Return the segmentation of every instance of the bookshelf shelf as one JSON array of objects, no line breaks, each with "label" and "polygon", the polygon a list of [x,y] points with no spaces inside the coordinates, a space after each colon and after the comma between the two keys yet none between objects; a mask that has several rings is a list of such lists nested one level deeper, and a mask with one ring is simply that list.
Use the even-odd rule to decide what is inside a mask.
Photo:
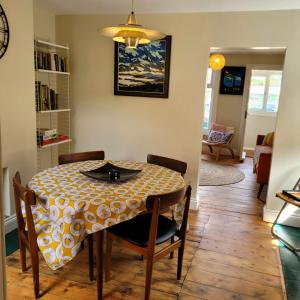
[{"label": "bookshelf shelf", "polygon": [[69,50],[69,47],[67,46],[57,44],[42,40],[38,39],[37,41],[36,39],[36,43],[47,46],[47,47],[54,48],[58,48],[62,49]]},{"label": "bookshelf shelf", "polygon": [[63,140],[61,141],[55,142],[42,146],[37,146],[41,149],[48,148],[54,146],[66,143],[69,143],[73,140],[71,139],[65,139],[67,140]]},{"label": "bookshelf shelf", "polygon": [[68,109],[64,109],[50,110],[39,111],[36,113],[42,114],[53,113],[66,112],[70,112],[71,110],[69,107]]},{"label": "bookshelf shelf", "polygon": [[70,72],[64,72],[51,70],[41,69],[36,69],[36,71],[45,73],[56,74],[66,75],[70,75]]},{"label": "bookshelf shelf", "polygon": [[[40,39],[36,38],[34,42],[35,81],[35,98],[36,120],[37,144],[37,165],[39,171],[58,165],[58,155],[70,152],[72,139],[71,132],[71,120],[70,97],[69,47]],[[40,142],[49,140],[49,144],[40,145]],[[65,139],[61,139],[62,135]]]}]

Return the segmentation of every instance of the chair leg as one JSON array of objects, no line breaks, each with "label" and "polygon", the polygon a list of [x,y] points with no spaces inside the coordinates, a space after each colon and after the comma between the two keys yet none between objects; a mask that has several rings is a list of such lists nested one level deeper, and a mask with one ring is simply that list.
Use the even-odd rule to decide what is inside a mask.
[{"label": "chair leg", "polygon": [[93,235],[91,234],[87,236],[88,242],[89,261],[89,273],[90,281],[93,281],[94,279],[94,267],[93,250]]},{"label": "chair leg", "polygon": [[111,263],[112,243],[112,239],[109,233],[107,231],[106,244],[106,251],[105,256],[106,254],[105,261],[105,282],[110,281],[110,277]]},{"label": "chair leg", "polygon": [[97,298],[98,300],[102,300],[103,298],[103,230],[102,230],[95,233],[96,237],[96,259],[97,279],[97,292],[98,296]]},{"label": "chair leg", "polygon": [[178,255],[177,272],[177,280],[180,280],[182,272],[183,257],[184,253],[184,248],[185,244],[183,240],[181,246],[178,250]]},{"label": "chair leg", "polygon": [[219,146],[216,151],[216,161],[219,161],[221,149]]},{"label": "chair leg", "polygon": [[228,149],[230,152],[233,160],[235,158],[233,150],[229,145]]},{"label": "chair leg", "polygon": [[[174,255],[174,251],[173,250],[170,254],[169,258],[172,259],[173,259]],[[172,236],[171,239],[171,244],[175,243],[174,242],[174,236]]]},{"label": "chair leg", "polygon": [[213,153],[213,149],[211,145],[208,145],[208,147],[210,151],[210,153]]},{"label": "chair leg", "polygon": [[146,273],[145,290],[145,300],[149,300],[150,298],[151,284],[152,278],[153,264],[154,260],[153,253],[151,255],[147,255],[147,262]]},{"label": "chair leg", "polygon": [[257,193],[257,197],[259,200],[264,187],[264,185],[262,182],[259,187],[258,194]]},{"label": "chair leg", "polygon": [[32,273],[33,277],[33,281],[35,298],[39,298],[40,297],[39,290],[39,261],[38,252],[32,251],[30,251],[31,261]]},{"label": "chair leg", "polygon": [[25,272],[26,270],[26,248],[25,244],[21,238],[19,238],[19,244],[20,252],[20,256],[21,266],[22,272]]}]

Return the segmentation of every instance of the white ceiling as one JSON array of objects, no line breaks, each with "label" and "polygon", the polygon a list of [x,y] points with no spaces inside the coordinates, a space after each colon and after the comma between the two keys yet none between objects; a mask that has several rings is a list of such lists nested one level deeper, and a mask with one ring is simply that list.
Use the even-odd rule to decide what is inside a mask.
[{"label": "white ceiling", "polygon": [[[194,12],[237,11],[273,10],[300,9],[300,0],[135,0],[135,11],[138,13],[171,13]],[[127,14],[131,9],[131,0],[35,0],[36,4],[40,7],[53,11],[56,14]]]}]

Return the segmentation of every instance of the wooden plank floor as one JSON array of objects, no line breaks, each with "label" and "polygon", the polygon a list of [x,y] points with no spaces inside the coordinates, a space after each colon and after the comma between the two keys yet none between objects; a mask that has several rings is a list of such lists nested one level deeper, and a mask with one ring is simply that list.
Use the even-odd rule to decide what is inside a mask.
[{"label": "wooden plank floor", "polygon": [[[272,244],[270,232],[270,226],[262,221],[262,211],[263,203],[256,199],[256,185],[252,170],[251,160],[247,159],[244,164],[229,163],[244,172],[246,176],[245,180],[237,184],[217,187],[200,187],[199,192],[201,203],[199,212],[190,212],[190,227],[184,260],[183,275],[180,281],[176,281],[176,256],[173,260],[166,258],[156,263],[154,269],[151,299],[166,299],[197,300],[201,299],[220,300],[234,299],[239,300],[248,300],[252,299],[269,300],[283,299],[281,281],[276,249]],[[73,299],[96,299],[96,284],[88,280],[88,271],[87,250],[85,249],[71,262],[62,269],[54,272],[49,269],[41,258],[41,269],[40,273],[41,283],[41,288],[44,293],[42,299],[56,300]],[[105,299],[143,299],[145,272],[144,268],[145,262],[141,261],[138,256],[131,252],[114,245],[113,249],[112,272],[112,280],[104,285],[104,291]],[[19,255],[18,251],[7,258],[8,283],[8,299],[33,299],[33,289],[30,268],[25,274],[21,273],[19,265]]]}]

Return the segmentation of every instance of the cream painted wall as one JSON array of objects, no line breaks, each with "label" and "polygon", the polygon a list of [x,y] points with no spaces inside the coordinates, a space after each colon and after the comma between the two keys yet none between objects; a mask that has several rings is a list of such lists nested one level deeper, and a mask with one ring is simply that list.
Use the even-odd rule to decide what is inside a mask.
[{"label": "cream painted wall", "polygon": [[248,114],[246,125],[244,147],[254,149],[256,142],[257,135],[260,134],[264,135],[270,132],[275,131],[276,121],[276,117],[274,116],[261,116]]},{"label": "cream painted wall", "polygon": [[46,10],[42,8],[37,5],[38,4],[37,2],[35,6],[34,4],[34,34],[36,38],[38,38],[49,41],[54,42],[55,42],[56,38],[56,22],[54,13],[50,11]]},{"label": "cream painted wall", "polygon": [[[219,94],[220,78],[221,71],[217,73],[216,79],[214,88],[215,92],[214,100],[217,104],[216,122],[230,126],[235,127],[236,133],[232,143],[233,147],[238,154],[239,150],[240,140],[242,137],[240,133],[241,118],[242,112],[243,96],[229,95],[223,95]],[[226,62],[226,66],[237,66],[258,65],[283,65],[284,61],[284,54],[225,54]],[[244,94],[247,92],[244,90]],[[246,89],[246,83],[245,86]]]},{"label": "cream painted wall", "polygon": [[[2,138],[2,167],[9,167],[10,179],[18,169],[22,176],[24,182],[27,182],[35,172],[36,168],[36,151],[34,93],[33,44],[33,9],[32,0],[25,0],[21,1],[15,0],[5,0],[1,3],[6,13],[10,29],[10,41],[8,50],[2,59],[0,59],[0,80],[1,84],[0,93],[0,116],[2,124],[1,132]],[[12,206],[11,213],[14,213],[13,197],[12,188],[10,192]]]},{"label": "cream painted wall", "polygon": [[59,40],[70,44],[72,51],[72,60],[71,64],[72,80],[71,94],[74,108],[73,121],[74,134],[76,138],[74,150],[105,149],[108,158],[117,159],[125,158],[143,160],[149,152],[170,156],[187,161],[189,166],[187,180],[192,182],[195,197],[197,184],[199,155],[201,148],[201,134],[203,107],[205,77],[210,47],[287,47],[282,88],[282,100],[280,101],[276,135],[267,203],[267,209],[279,209],[282,204],[280,200],[275,198],[275,193],[283,188],[290,188],[299,175],[300,167],[299,155],[300,143],[296,137],[300,123],[299,114],[300,104],[299,100],[300,86],[298,82],[300,66],[298,58],[300,51],[300,11],[285,11],[281,12],[257,12],[180,14],[164,15],[139,15],[139,23],[159,29],[173,36],[170,87],[170,98],[166,100],[113,96],[113,42],[97,34],[97,28],[124,22],[125,16],[57,16],[57,35]]}]

